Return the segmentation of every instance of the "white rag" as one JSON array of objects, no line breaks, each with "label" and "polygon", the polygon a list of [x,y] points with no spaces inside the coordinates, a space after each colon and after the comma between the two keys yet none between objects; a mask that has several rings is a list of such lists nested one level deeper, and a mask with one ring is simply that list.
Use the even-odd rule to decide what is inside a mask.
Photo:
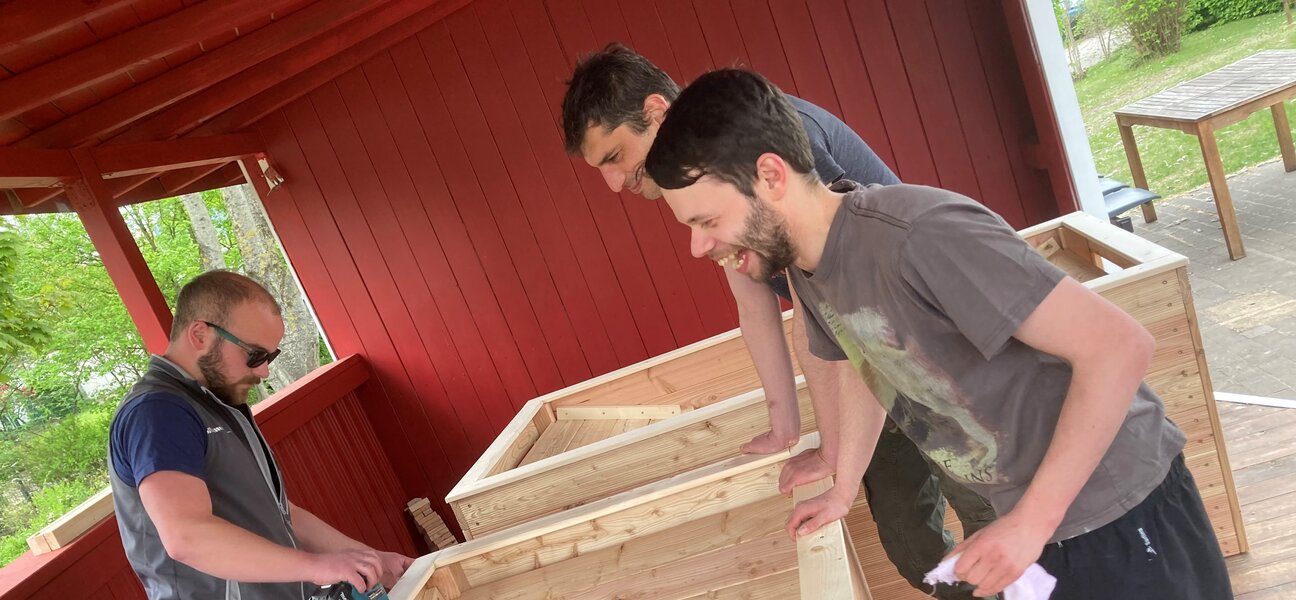
[{"label": "white rag", "polygon": [[[1036,563],[1032,563],[1017,580],[1005,588],[1003,594],[1004,600],[1047,600],[1056,586],[1056,579]],[[957,554],[946,558],[938,564],[935,568],[925,575],[924,580],[926,584],[934,586],[938,583],[953,584],[958,583],[958,579],[954,572],[954,566],[961,554]]]}]

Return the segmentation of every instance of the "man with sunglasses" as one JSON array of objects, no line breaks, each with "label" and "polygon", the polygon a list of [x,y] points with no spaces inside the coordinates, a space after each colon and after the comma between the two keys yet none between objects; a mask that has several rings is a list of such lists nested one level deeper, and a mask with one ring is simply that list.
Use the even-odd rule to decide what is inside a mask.
[{"label": "man with sunglasses", "polygon": [[268,375],[268,366],[278,355],[284,326],[279,305],[263,287],[247,277],[225,271],[213,271],[197,277],[181,289],[167,352],[151,359],[146,373],[125,397],[112,422],[109,445],[109,472],[118,523],[126,553],[150,599],[305,600],[320,585],[345,581],[362,590],[381,582],[391,586],[413,560],[400,554],[378,551],[346,536],[288,499],[277,463],[246,405],[247,393]]}]

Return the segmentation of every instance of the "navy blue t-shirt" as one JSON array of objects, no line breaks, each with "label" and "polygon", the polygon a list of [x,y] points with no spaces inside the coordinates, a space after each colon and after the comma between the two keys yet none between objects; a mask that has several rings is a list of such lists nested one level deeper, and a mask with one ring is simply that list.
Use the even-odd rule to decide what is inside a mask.
[{"label": "navy blue t-shirt", "polygon": [[110,459],[119,478],[133,488],[147,476],[158,471],[178,471],[203,479],[205,475],[205,458],[207,447],[207,431],[197,412],[185,399],[167,392],[152,392],[131,400],[119,413],[113,421],[110,432]]},{"label": "navy blue t-shirt", "polygon": [[[831,184],[845,178],[865,185],[872,184],[891,185],[901,183],[898,178],[878,155],[852,129],[830,112],[810,102],[790,95],[785,95],[789,102],[798,112],[808,137],[817,174],[825,184]],[[769,284],[776,294],[791,302],[791,292],[785,272],[779,272],[772,277]]]}]

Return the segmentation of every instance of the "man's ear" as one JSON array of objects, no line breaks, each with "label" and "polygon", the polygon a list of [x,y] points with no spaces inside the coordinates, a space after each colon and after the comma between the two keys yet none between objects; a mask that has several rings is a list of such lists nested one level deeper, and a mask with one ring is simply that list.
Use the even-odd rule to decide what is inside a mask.
[{"label": "man's ear", "polygon": [[650,123],[654,123],[658,125],[664,120],[666,111],[669,107],[669,102],[660,94],[653,93],[648,95],[644,100],[643,108],[645,117]]},{"label": "man's ear", "polygon": [[788,184],[788,178],[791,173],[787,164],[779,155],[767,152],[758,157],[756,165],[756,178],[754,189],[757,196],[769,201],[775,202],[780,200],[786,195]]},{"label": "man's ear", "polygon": [[190,345],[201,353],[206,351],[214,342],[215,332],[202,321],[195,320],[186,325],[183,330],[182,336]]}]

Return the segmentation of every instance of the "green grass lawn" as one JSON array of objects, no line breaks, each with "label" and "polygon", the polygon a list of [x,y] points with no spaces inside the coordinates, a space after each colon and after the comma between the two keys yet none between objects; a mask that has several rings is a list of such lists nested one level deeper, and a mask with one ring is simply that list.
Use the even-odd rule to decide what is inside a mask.
[{"label": "green grass lawn", "polygon": [[[1226,24],[1185,36],[1180,52],[1157,60],[1139,61],[1133,49],[1127,46],[1119,50],[1108,59],[1090,68],[1085,78],[1075,86],[1099,173],[1133,184],[1113,112],[1123,106],[1266,49],[1296,48],[1296,26],[1286,28],[1284,16],[1279,13]],[[1181,193],[1207,183],[1207,177],[1197,138],[1177,131],[1136,126],[1134,130],[1150,188],[1165,197]],[[1263,110],[1245,120],[1217,131],[1217,138],[1226,172],[1233,173],[1280,156],[1271,111]],[[1287,101],[1286,106],[1289,120],[1296,125],[1296,101]]]}]

